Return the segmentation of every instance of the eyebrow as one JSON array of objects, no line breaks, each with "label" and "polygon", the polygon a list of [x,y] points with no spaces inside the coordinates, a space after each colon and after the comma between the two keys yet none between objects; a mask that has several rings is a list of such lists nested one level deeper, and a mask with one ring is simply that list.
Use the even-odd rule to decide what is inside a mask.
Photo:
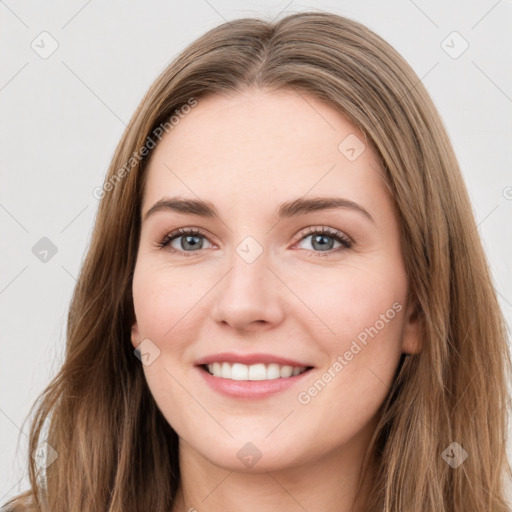
[{"label": "eyebrow", "polygon": [[[357,203],[348,199],[337,197],[314,197],[312,198],[300,198],[281,204],[274,214],[280,219],[303,215],[314,212],[336,209],[346,209],[358,212],[362,214],[373,223],[375,221],[367,210]],[[165,211],[173,211],[178,213],[195,215],[210,218],[219,218],[218,212],[214,205],[210,202],[196,199],[187,199],[179,197],[164,197],[155,203],[146,213],[143,217],[143,222],[151,216],[158,212]]]}]

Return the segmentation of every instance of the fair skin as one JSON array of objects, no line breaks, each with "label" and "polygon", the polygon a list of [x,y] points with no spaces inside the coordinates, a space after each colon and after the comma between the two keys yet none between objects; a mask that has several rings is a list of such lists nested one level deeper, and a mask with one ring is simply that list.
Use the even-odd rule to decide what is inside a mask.
[{"label": "fair skin", "polygon": [[[398,221],[376,157],[362,133],[336,110],[313,97],[291,91],[267,92],[253,88],[242,93],[204,97],[160,142],[151,156],[142,204],[142,217],[164,196],[207,201],[217,208],[219,219],[163,209],[144,219],[133,280],[133,294],[136,319],[131,331],[134,348],[147,338],[161,353],[149,364],[143,366],[148,386],[163,415],[179,436],[181,481],[173,512],[193,510],[218,512],[289,511],[364,511],[364,498],[371,483],[371,471],[354,506],[359,470],[377,420],[377,411],[386,396],[402,353],[417,353],[420,349],[418,324],[413,304],[407,302],[408,280],[403,261]],[[222,352],[241,354],[264,353],[296,360],[313,367],[284,389],[263,397],[242,398],[229,396],[207,385],[197,359]],[[373,217],[347,207],[313,211],[279,219],[275,212],[283,202],[314,197],[340,197],[357,203]],[[367,146],[357,158],[351,160],[337,146],[351,133]],[[178,228],[199,228],[202,235],[177,234],[166,248],[155,245]],[[240,458],[250,441],[262,456],[251,467]],[[314,234],[322,226],[341,233],[353,243],[349,249],[330,235]],[[249,262],[236,250],[247,236],[255,240],[240,246],[259,257]],[[357,352],[352,343],[373,325],[374,330]],[[323,376],[325,385],[316,394],[314,386]]]}]

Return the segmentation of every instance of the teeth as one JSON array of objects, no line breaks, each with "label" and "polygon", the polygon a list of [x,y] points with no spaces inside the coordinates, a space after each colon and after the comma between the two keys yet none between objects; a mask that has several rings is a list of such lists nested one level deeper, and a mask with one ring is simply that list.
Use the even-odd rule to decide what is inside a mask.
[{"label": "teeth", "polygon": [[207,365],[208,371],[212,376],[236,380],[252,381],[261,380],[272,380],[280,378],[286,378],[298,375],[306,371],[306,367],[294,367],[287,365],[281,365],[272,363],[267,365],[260,363],[252,365],[247,365],[239,363],[216,362]]},{"label": "teeth", "polygon": [[249,376],[249,367],[245,365],[237,363],[236,363],[231,366],[231,379],[234,380],[248,380]]},{"label": "teeth", "polygon": [[[248,367],[248,379],[246,378],[245,380],[265,380],[267,377],[267,372],[266,368],[264,364],[256,364]],[[246,366],[244,365],[238,365],[241,366]]]}]

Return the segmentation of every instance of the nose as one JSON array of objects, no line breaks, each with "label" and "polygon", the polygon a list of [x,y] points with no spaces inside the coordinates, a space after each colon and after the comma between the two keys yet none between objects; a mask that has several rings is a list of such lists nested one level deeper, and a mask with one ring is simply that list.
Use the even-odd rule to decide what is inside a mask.
[{"label": "nose", "polygon": [[284,317],[283,296],[285,288],[275,274],[269,267],[265,253],[261,254],[255,261],[249,263],[234,252],[231,267],[219,284],[215,288],[214,305],[212,311],[212,316],[214,321],[230,327],[238,332],[246,332],[270,329],[282,322]]}]

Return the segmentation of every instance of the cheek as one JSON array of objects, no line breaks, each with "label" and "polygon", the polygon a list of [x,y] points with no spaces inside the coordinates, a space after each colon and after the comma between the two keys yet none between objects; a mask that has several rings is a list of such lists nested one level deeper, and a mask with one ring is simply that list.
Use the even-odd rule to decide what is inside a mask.
[{"label": "cheek", "polygon": [[[140,338],[149,338],[157,344],[161,344],[165,340],[173,339],[177,333],[187,328],[193,316],[188,314],[198,302],[199,298],[207,292],[207,285],[199,280],[187,278],[187,273],[182,271],[173,272],[163,269],[157,269],[150,266],[145,267],[141,266],[135,270],[133,282],[133,296],[134,306]],[[166,348],[171,348],[175,345],[166,343]]]},{"label": "cheek", "polygon": [[[159,349],[159,354],[151,364],[143,366],[144,375],[149,389],[160,410],[170,425],[178,431],[185,431],[191,426],[186,422],[191,421],[183,411],[191,411],[193,404],[188,394],[184,392],[182,386],[187,380],[186,370],[180,364],[191,342],[196,336],[193,325],[198,321],[194,317],[197,307],[198,296],[201,292],[190,279],[184,278],[185,272],[175,272],[149,265],[141,264],[135,270],[133,280],[133,299],[140,341],[148,338]],[[201,411],[196,411],[192,418],[201,417]]]},{"label": "cheek", "polygon": [[360,337],[364,342],[364,333],[373,326],[379,331],[379,336],[398,340],[401,329],[401,318],[399,314],[403,307],[407,289],[406,277],[402,269],[374,265],[373,267],[360,265],[335,269],[323,269],[312,277],[311,273],[299,280],[295,277],[294,290],[308,307],[309,312],[305,317],[309,323],[314,325],[317,334],[316,338],[325,340],[326,348],[342,349],[361,333]]},{"label": "cheek", "polygon": [[[334,280],[332,272],[324,278],[318,275],[313,286],[310,280],[302,282],[305,301],[321,320],[313,327],[310,322],[304,321],[303,326],[325,356],[321,370],[303,386],[298,401],[326,411],[331,420],[338,425],[359,421],[362,426],[374,414],[385,398],[392,381],[400,355],[401,338],[406,290],[406,277],[402,267],[380,265],[343,268]],[[322,330],[317,329],[319,324],[323,326]]]}]

